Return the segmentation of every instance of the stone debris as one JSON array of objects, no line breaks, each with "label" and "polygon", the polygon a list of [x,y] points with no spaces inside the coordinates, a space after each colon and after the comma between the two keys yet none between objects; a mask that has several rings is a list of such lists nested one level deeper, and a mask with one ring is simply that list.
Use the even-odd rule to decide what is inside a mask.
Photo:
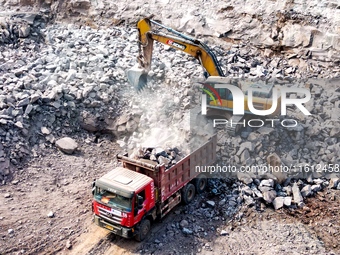
[{"label": "stone debris", "polygon": [[260,184],[260,186],[273,187],[274,187],[274,181],[271,179],[267,180],[262,180]]},{"label": "stone debris", "polygon": [[[130,28],[136,24],[136,19],[147,13],[156,13],[156,19],[165,24],[199,37],[219,39],[218,43],[208,43],[216,54],[228,76],[269,80],[278,80],[279,86],[292,83],[311,89],[312,99],[304,105],[313,114],[306,119],[297,109],[288,108],[288,117],[299,122],[296,127],[284,128],[277,123],[273,127],[267,124],[259,128],[247,128],[233,138],[223,132],[218,142],[217,158],[226,165],[277,167],[291,167],[288,172],[259,170],[249,173],[238,173],[230,187],[227,180],[209,181],[211,188],[210,196],[218,196],[219,200],[208,201],[191,213],[212,220],[224,217],[217,209],[223,208],[226,216],[235,215],[235,219],[242,220],[242,214],[236,214],[237,208],[243,204],[260,209],[269,204],[277,210],[284,207],[296,208],[304,205],[304,198],[314,195],[326,187],[340,190],[339,177],[327,177],[328,172],[333,172],[328,162],[339,164],[339,95],[338,80],[340,72],[338,14],[333,10],[340,7],[335,3],[324,4],[323,8],[315,8],[313,3],[297,3],[289,10],[281,10],[280,4],[269,9],[266,1],[239,16],[239,9],[232,6],[221,9],[220,2],[212,3],[215,17],[204,17],[196,11],[188,11],[182,19],[176,19],[155,5],[144,6],[137,1],[127,7],[113,2],[89,1],[74,0],[60,6],[63,16],[52,12],[56,1],[42,1],[47,11],[0,14],[0,185],[10,183],[13,169],[20,167],[31,157],[39,157],[45,148],[58,147],[61,151],[71,154],[84,142],[100,145],[101,133],[113,134],[123,148],[130,151],[141,146],[149,137],[155,137],[161,146],[144,147],[139,158],[170,166],[182,159],[190,151],[183,147],[179,151],[165,143],[170,140],[177,146],[197,145],[191,134],[207,138],[206,132],[195,132],[186,124],[192,120],[196,121],[193,125],[206,130],[211,123],[198,117],[192,106],[201,99],[194,93],[200,90],[190,79],[202,76],[201,67],[190,58],[162,45],[154,53],[147,92],[137,95],[130,89],[124,71],[134,65],[137,52],[136,30]],[[183,220],[168,230],[169,237],[182,233],[186,235],[207,235],[208,226],[197,226],[190,220]],[[95,24],[47,24],[48,15],[67,18],[94,17],[100,14],[100,18],[93,18]],[[14,6],[18,11],[18,4],[26,1],[3,1],[2,7]],[[324,173],[311,172],[310,166],[320,165]],[[108,18],[113,26],[103,28],[95,27],[105,23]],[[221,235],[229,235],[229,231],[212,229]],[[290,99],[300,98],[299,92],[288,95]],[[160,236],[154,243],[160,246],[164,243]],[[72,243],[67,239],[65,248],[72,249]],[[124,20],[124,27],[114,25]],[[201,248],[212,250],[208,243]],[[261,13],[260,18],[253,19],[254,14]],[[319,81],[306,82],[307,77]],[[12,199],[11,194],[7,193],[3,197]],[[224,38],[234,42],[224,44]],[[9,229],[8,234],[13,235],[15,230]],[[51,210],[47,217],[55,217]]]},{"label": "stone debris", "polygon": [[292,198],[293,197],[284,197],[284,201],[283,202],[285,206],[290,207],[291,206]]},{"label": "stone debris", "polygon": [[[311,185],[305,180],[296,180],[292,179],[288,181],[286,180],[284,184],[273,183],[273,179],[265,179],[261,180],[255,179],[250,183],[246,184],[241,180],[236,180],[232,187],[231,186],[232,192],[237,195],[234,197],[228,197],[226,201],[225,197],[216,204],[220,207],[226,204],[230,206],[237,206],[243,204],[249,207],[261,208],[272,205],[277,210],[284,207],[296,208],[304,206],[304,198],[312,196],[326,187],[329,186],[329,181],[325,178],[319,179],[313,179],[313,182],[318,184]],[[207,201],[205,203],[203,208],[206,208]]]},{"label": "stone debris", "polygon": [[263,194],[263,198],[265,201],[265,202],[269,203],[269,204],[273,202],[276,197],[277,193],[275,190],[268,190],[266,191],[265,191],[261,194]]},{"label": "stone debris", "polygon": [[315,184],[317,185],[312,185],[311,187],[311,191],[315,193],[321,191],[322,190],[322,186],[319,184]]},{"label": "stone debris", "polygon": [[329,188],[334,189],[336,189],[338,184],[340,183],[340,179],[336,177],[337,178],[331,178],[329,184]]},{"label": "stone debris", "polygon": [[70,240],[67,240],[66,243],[66,247],[67,249],[71,249],[72,248],[72,244]]},{"label": "stone debris", "polygon": [[45,135],[49,135],[51,132],[48,128],[44,127],[41,127],[41,133]]},{"label": "stone debris", "polygon": [[183,228],[182,230],[183,234],[189,235],[193,234],[193,231],[187,228]]},{"label": "stone debris", "polygon": [[[43,29],[45,24],[48,19],[47,15],[43,15],[38,13],[15,13],[15,12],[3,17],[0,21],[0,44],[20,44],[23,39],[30,38],[38,42],[42,40],[42,36],[41,29]],[[24,71],[17,70],[15,74],[20,74]]]},{"label": "stone debris", "polygon": [[207,202],[206,200],[206,203],[209,207],[214,208],[215,206],[215,202],[213,201],[208,200]]},{"label": "stone debris", "polygon": [[249,206],[250,207],[254,205],[255,205],[255,200],[250,196],[244,195],[243,197],[245,205]]},{"label": "stone debris", "polygon": [[54,217],[54,214],[51,210],[47,215],[47,217],[52,218]]},{"label": "stone debris", "polygon": [[242,181],[245,184],[250,184],[254,181],[253,180],[247,173],[244,173],[238,172],[237,175],[238,180]]},{"label": "stone debris", "polygon": [[180,226],[183,228],[188,227],[189,223],[187,222],[189,221],[183,220],[180,222]]},{"label": "stone debris", "polygon": [[299,205],[301,205],[303,202],[303,198],[301,194],[300,190],[297,184],[298,183],[294,183],[292,187],[292,190],[294,202],[295,203]]},{"label": "stone debris", "polygon": [[304,197],[308,197],[312,195],[313,193],[311,187],[311,185],[307,185],[301,189],[301,195]]},{"label": "stone debris", "polygon": [[[47,25],[48,17],[42,13],[28,13],[4,12],[0,18],[0,147],[0,183],[5,183],[11,178],[12,166],[20,166],[35,155],[40,154],[46,147],[50,147],[59,139],[66,136],[78,137],[81,141],[86,139],[88,135],[81,131],[81,127],[91,132],[104,132],[117,134],[118,129],[129,132],[134,130],[137,119],[133,119],[124,127],[114,127],[113,123],[120,112],[123,101],[119,99],[117,93],[120,89],[120,84],[126,84],[125,70],[129,67],[129,63],[122,61],[117,61],[115,53],[125,49],[127,44],[136,43],[135,39],[127,39],[120,37],[123,33],[129,38],[135,31],[125,31],[119,28],[97,31],[88,27],[82,27],[75,25],[65,25],[59,24]],[[135,51],[131,48],[130,57],[134,58]],[[105,39],[110,37],[113,41]],[[103,52],[104,48],[108,53]]]},{"label": "stone debris", "polygon": [[153,148],[141,148],[137,149],[132,153],[130,157],[134,159],[140,159],[149,160],[161,165],[165,165],[166,168],[170,168],[171,166],[176,164],[178,161],[182,159],[182,154],[177,147],[171,148],[169,148],[165,150],[161,148],[157,147]]},{"label": "stone debris", "polygon": [[277,210],[283,207],[285,199],[284,197],[276,197],[273,201],[273,205],[275,209],[276,210]]},{"label": "stone debris", "polygon": [[78,146],[77,142],[73,139],[69,137],[65,137],[56,141],[56,147],[67,154],[72,154],[78,147]]},{"label": "stone debris", "polygon": [[229,234],[228,231],[224,230],[221,230],[220,234],[221,236],[225,236]]}]

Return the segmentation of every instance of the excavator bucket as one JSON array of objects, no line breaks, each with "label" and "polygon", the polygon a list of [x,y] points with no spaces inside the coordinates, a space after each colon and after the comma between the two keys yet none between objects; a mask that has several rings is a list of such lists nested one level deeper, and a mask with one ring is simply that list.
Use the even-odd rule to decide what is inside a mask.
[{"label": "excavator bucket", "polygon": [[148,76],[147,75],[151,68],[151,64],[154,38],[153,40],[151,33],[152,32],[151,25],[151,21],[146,18],[139,21],[137,25],[138,33],[138,55],[137,57],[138,65],[135,66],[127,71],[126,73],[129,83],[133,86],[139,91],[144,88],[147,84],[147,80]]},{"label": "excavator bucket", "polygon": [[147,73],[144,68],[134,67],[130,69],[129,69],[126,74],[127,74],[127,77],[130,84],[138,91],[142,90],[147,84]]}]

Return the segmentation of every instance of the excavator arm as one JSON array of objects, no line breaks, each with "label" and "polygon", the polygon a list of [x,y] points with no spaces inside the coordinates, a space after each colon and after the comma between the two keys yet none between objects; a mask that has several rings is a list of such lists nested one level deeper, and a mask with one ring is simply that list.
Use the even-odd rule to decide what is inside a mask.
[{"label": "excavator arm", "polygon": [[[152,56],[153,46],[153,41],[157,41],[169,46],[177,50],[180,50],[196,58],[205,69],[208,72],[209,76],[224,76],[222,70],[214,53],[204,44],[198,40],[185,35],[163,25],[151,20],[147,19],[143,19],[138,22],[137,26],[139,31],[139,47],[140,53],[139,58],[139,62],[144,69],[150,70]],[[152,23],[158,26],[166,29],[172,33],[177,36],[168,35],[160,32],[153,31],[151,25]]]},{"label": "excavator arm", "polygon": [[[151,65],[154,40],[186,53],[197,59],[204,68],[208,76],[224,76],[222,69],[214,53],[210,50],[208,46],[196,39],[188,36],[154,21],[146,18],[139,21],[137,25],[139,36],[139,43],[138,41],[139,51],[138,58],[139,68],[128,70],[128,78],[132,85],[136,86],[138,90],[142,88],[146,85],[146,74],[150,71]],[[172,34],[171,35],[156,31],[152,28],[152,24],[165,29]]]}]

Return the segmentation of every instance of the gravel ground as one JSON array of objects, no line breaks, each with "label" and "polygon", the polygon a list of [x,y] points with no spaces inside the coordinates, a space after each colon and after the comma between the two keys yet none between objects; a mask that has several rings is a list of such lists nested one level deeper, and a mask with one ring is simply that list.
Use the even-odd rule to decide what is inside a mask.
[{"label": "gravel ground", "polygon": [[[301,87],[309,87],[313,99],[305,106],[313,115],[306,118],[292,109],[287,114],[299,122],[298,127],[287,129],[281,127],[247,128],[235,137],[228,136],[224,130],[219,132],[217,152],[220,164],[243,165],[280,164],[302,166],[306,164],[331,170],[331,164],[339,166],[340,137],[339,78],[340,70],[339,3],[329,1],[263,2],[259,5],[254,2],[197,2],[193,5],[175,1],[169,5],[168,1],[154,2],[115,3],[102,1],[3,1],[0,10],[0,202],[0,254],[7,254],[206,254],[338,254],[340,245],[338,240],[339,224],[338,205],[340,182],[337,176],[315,174],[300,176],[295,171],[288,176],[264,173],[242,174],[233,179],[210,179],[208,191],[187,206],[179,206],[161,222],[156,222],[148,239],[141,243],[116,237],[93,225],[92,220],[90,188],[92,181],[118,165],[114,155],[123,150],[131,151],[146,142],[172,142],[172,146],[181,146],[184,152],[192,142],[190,134],[193,130],[184,127],[190,119],[196,121],[193,125],[198,127],[211,125],[211,120],[199,118],[195,107],[200,101],[199,86],[193,81],[202,78],[202,69],[195,60],[163,45],[156,44],[148,88],[138,95],[127,82],[125,71],[136,64],[137,46],[135,23],[139,17],[149,16],[181,31],[199,37],[214,50],[225,72],[229,77],[279,80],[281,85],[294,80]],[[292,94],[289,98],[297,98],[299,94]],[[200,137],[208,136],[203,132]]]}]

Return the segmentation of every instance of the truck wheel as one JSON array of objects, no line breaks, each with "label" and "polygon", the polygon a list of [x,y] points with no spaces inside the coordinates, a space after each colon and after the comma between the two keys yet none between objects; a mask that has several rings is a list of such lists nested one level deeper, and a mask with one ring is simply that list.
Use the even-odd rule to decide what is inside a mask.
[{"label": "truck wheel", "polygon": [[183,200],[184,204],[188,204],[194,199],[195,195],[195,186],[192,184],[191,183],[187,184],[184,188],[183,193]]},{"label": "truck wheel", "polygon": [[144,240],[148,234],[150,229],[151,223],[150,225],[150,220],[146,219],[142,220],[141,224],[140,224],[138,232],[135,237],[136,240],[139,241],[139,242]]},{"label": "truck wheel", "polygon": [[196,191],[199,195],[200,194],[204,192],[207,186],[207,177],[203,174],[199,175],[195,180],[195,183]]}]

